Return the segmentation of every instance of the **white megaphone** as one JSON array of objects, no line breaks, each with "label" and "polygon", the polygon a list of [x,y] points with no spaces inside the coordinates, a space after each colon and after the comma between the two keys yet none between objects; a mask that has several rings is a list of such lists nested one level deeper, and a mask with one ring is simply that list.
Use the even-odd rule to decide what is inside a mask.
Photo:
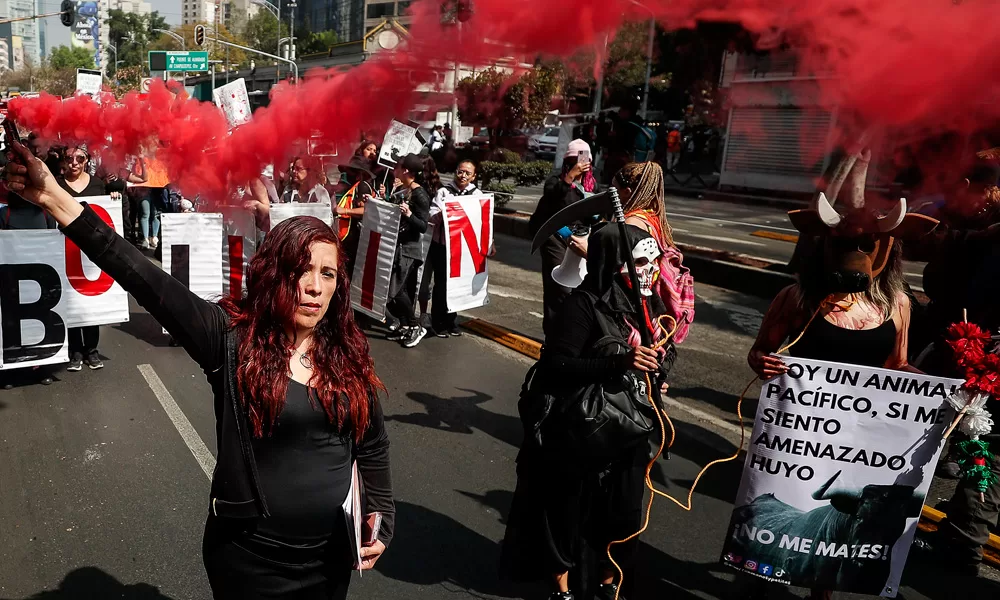
[{"label": "white megaphone", "polygon": [[586,259],[575,252],[568,248],[560,265],[553,269],[551,274],[554,281],[560,285],[572,289],[578,287],[583,281],[587,274],[587,270]]}]

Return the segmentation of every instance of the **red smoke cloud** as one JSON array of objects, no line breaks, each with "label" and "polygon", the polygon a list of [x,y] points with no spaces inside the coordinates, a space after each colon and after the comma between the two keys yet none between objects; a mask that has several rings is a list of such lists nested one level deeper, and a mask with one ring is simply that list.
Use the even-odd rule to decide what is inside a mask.
[{"label": "red smoke cloud", "polygon": [[529,63],[538,55],[567,56],[582,47],[599,45],[625,21],[655,18],[668,27],[685,27],[701,21],[739,21],[765,43],[784,42],[796,47],[807,69],[824,77],[817,81],[825,102],[839,106],[840,113],[853,116],[861,127],[880,126],[905,127],[917,137],[947,131],[968,132],[997,121],[991,77],[1000,68],[1000,28],[993,26],[999,3],[995,0],[969,0],[957,6],[952,0],[647,0],[641,3],[625,0],[475,0],[475,16],[460,28],[441,25],[438,1],[417,0],[408,46],[395,52],[383,52],[354,70],[310,73],[297,88],[283,85],[276,89],[270,106],[255,113],[253,122],[228,134],[222,116],[208,103],[173,98],[161,85],[151,92],[148,103],[129,95],[118,105],[98,106],[85,98],[60,102],[51,98],[13,100],[10,114],[22,125],[49,139],[84,141],[96,147],[110,146],[112,159],[139,152],[145,144],[161,144],[157,152],[184,193],[223,199],[231,186],[257,175],[264,164],[285,162],[295,144],[315,132],[342,148],[351,148],[361,130],[381,130],[391,118],[405,117],[417,97],[415,86],[432,81],[455,57],[467,64],[488,64],[500,56],[523,56]]}]

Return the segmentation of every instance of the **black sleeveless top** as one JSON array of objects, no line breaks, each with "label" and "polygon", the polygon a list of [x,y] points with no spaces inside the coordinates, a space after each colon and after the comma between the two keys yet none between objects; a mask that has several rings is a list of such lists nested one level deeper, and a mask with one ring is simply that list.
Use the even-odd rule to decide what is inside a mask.
[{"label": "black sleeveless top", "polygon": [[891,317],[874,329],[858,330],[851,330],[839,327],[818,316],[806,330],[801,339],[788,350],[791,355],[804,358],[882,368],[892,354],[896,343],[896,327]]}]

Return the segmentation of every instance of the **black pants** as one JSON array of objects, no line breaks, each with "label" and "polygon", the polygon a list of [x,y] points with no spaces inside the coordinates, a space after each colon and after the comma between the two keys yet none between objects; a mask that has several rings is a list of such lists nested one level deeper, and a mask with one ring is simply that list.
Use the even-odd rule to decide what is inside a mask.
[{"label": "black pants", "polygon": [[[1000,483],[990,486],[984,494],[985,502],[980,502],[979,491],[970,487],[964,480],[960,480],[948,507],[948,517],[939,530],[947,547],[949,558],[959,564],[973,564],[983,561],[983,547],[989,540],[990,528],[997,525],[1000,508]],[[988,435],[981,438],[989,443],[993,457],[991,467],[994,474],[1000,476],[1000,435]]]},{"label": "black pants", "polygon": [[447,267],[448,263],[445,244],[433,243],[429,246],[428,261],[433,279],[431,314],[432,328],[438,332],[447,332],[455,328],[457,324],[457,314],[447,310]]},{"label": "black pants", "polygon": [[419,324],[415,314],[414,297],[410,285],[420,263],[419,260],[397,254],[390,280],[387,307],[389,312],[406,326],[415,326]]},{"label": "black pants", "polygon": [[100,330],[99,326],[86,326],[88,327],[70,328],[68,331],[69,352],[71,355],[79,353],[85,356],[92,352],[96,352],[99,341],[99,336]]},{"label": "black pants", "polygon": [[346,552],[339,551],[341,541],[343,549],[347,548],[347,530],[333,536],[325,548],[319,551],[271,547],[250,542],[217,517],[210,517],[207,523],[203,543],[203,560],[215,600],[346,600],[352,572]]}]

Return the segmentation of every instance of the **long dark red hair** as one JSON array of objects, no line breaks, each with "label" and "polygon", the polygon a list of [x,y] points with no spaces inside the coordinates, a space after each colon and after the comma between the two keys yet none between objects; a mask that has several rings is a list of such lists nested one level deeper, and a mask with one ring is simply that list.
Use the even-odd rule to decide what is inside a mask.
[{"label": "long dark red hair", "polygon": [[292,355],[291,342],[285,332],[292,323],[300,301],[298,286],[299,279],[308,268],[311,258],[309,249],[314,242],[335,244],[338,251],[338,273],[337,286],[326,313],[314,330],[310,355],[313,366],[313,374],[310,382],[310,397],[319,401],[330,420],[343,433],[347,425],[354,440],[360,442],[368,426],[373,402],[377,402],[378,391],[386,389],[376,374],[367,339],[355,322],[350,301],[350,284],[338,237],[327,224],[315,217],[295,217],[281,222],[270,231],[249,264],[246,280],[246,293],[239,299],[225,298],[220,303],[230,314],[239,339],[237,379],[254,435],[259,438],[268,434],[283,409],[289,380],[288,363]]}]

